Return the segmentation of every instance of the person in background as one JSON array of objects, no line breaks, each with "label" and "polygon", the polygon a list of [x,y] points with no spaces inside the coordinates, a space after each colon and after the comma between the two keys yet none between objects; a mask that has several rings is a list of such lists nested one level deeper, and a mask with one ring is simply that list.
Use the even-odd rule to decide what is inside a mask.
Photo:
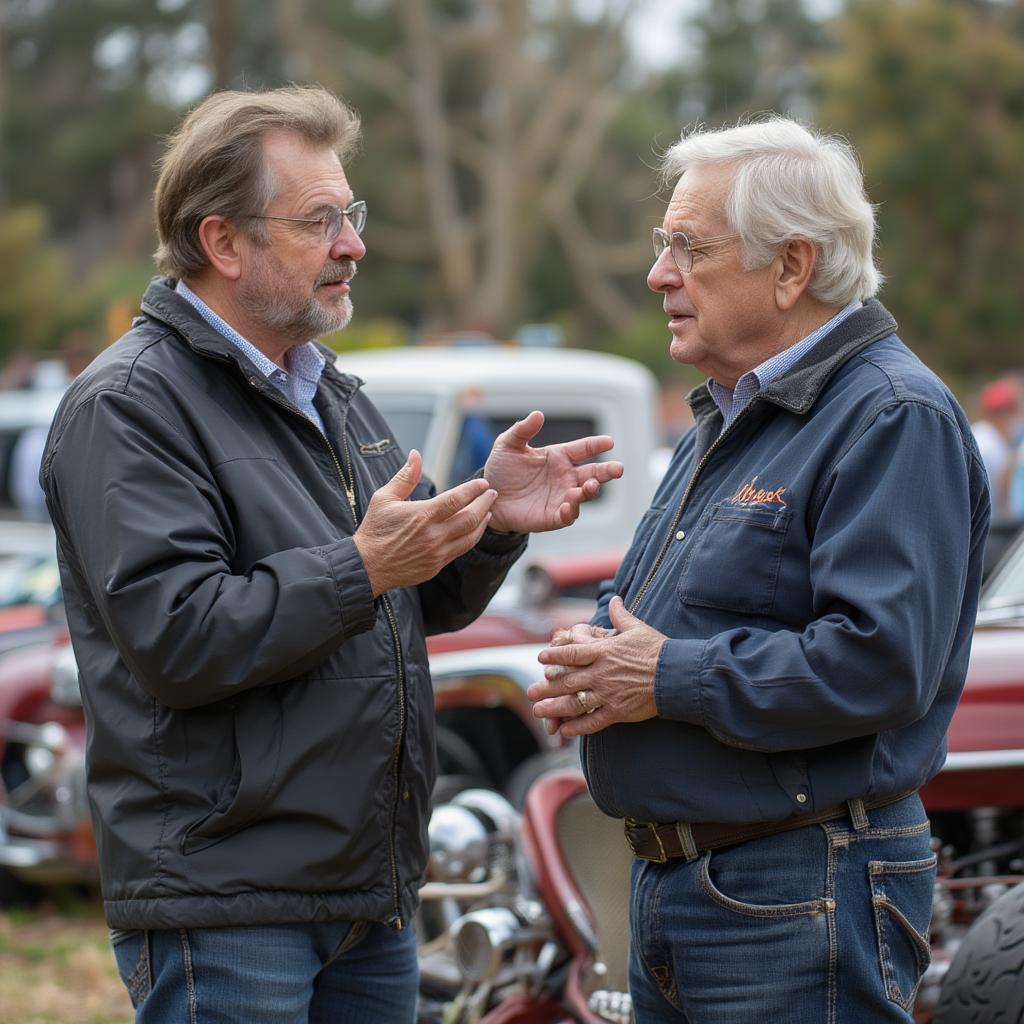
[{"label": "person in background", "polygon": [[545,678],[528,689],[537,714],[566,736],[583,736],[582,759],[591,794],[605,813],[622,819],[633,859],[630,984],[637,1024],[732,1024],[757,1021],[911,1022],[915,992],[925,968],[936,864],[918,788],[943,767],[946,731],[965,680],[991,508],[985,472],[966,417],[947,388],[899,341],[894,319],[874,297],[881,282],[873,260],[875,225],[856,156],[847,143],[779,117],[715,131],[694,129],[667,152],[663,171],[674,188],[662,225],[653,230],[655,261],[647,279],[667,313],[671,359],[700,369],[709,379],[690,393],[696,424],[683,438],[612,584],[604,589],[595,619],[558,635],[540,655]]},{"label": "person in background", "polygon": [[450,478],[455,481],[466,479],[480,471],[484,465],[494,441],[494,433],[482,410],[483,394],[479,388],[472,387],[465,390],[460,397],[460,404],[463,414],[459,441],[454,454]]},{"label": "person in background", "polygon": [[1019,439],[1022,409],[1019,384],[1013,379],[1008,377],[992,381],[982,389],[979,398],[980,419],[971,426],[986,468],[993,497],[993,514],[997,517],[1011,514],[1010,500],[1011,482],[1016,460],[1016,446]]},{"label": "person in background", "polygon": [[436,760],[425,634],[462,628],[481,612],[534,531],[564,528],[623,466],[592,460],[613,445],[604,435],[533,449],[544,415],[535,411],[495,438],[480,477],[435,495],[417,451],[402,453],[388,424],[318,338],[348,324],[368,209],[347,180],[346,163],[360,132],[356,114],[324,89],[291,87],[260,93],[216,92],[186,117],[163,155],[155,198],[161,276],[150,284],[132,328],[73,382],[55,417],[43,460],[42,483],[56,532],[62,583],[88,727],[87,770],[105,906],[117,963],[141,1024],[412,1024],[419,982],[413,920],[428,851],[427,826]]},{"label": "person in background", "polygon": [[[11,449],[9,467],[9,490],[15,506],[23,520],[48,523],[49,519],[44,496],[39,480],[41,462],[49,427],[48,423],[29,426],[19,434]],[[60,358],[36,359],[28,382],[22,390],[26,395],[36,393],[43,409],[49,409],[54,396],[65,389],[68,385],[88,364],[95,354],[86,331],[77,330],[70,333],[61,347]]]}]

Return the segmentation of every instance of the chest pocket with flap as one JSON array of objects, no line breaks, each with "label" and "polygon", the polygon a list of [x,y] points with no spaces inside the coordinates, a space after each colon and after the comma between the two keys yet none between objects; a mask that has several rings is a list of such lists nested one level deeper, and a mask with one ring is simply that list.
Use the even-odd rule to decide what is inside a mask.
[{"label": "chest pocket with flap", "polygon": [[688,542],[677,585],[678,598],[686,604],[756,614],[769,614],[773,605],[784,541],[792,516],[790,510],[749,505],[739,506],[724,502],[711,507],[701,519]]}]

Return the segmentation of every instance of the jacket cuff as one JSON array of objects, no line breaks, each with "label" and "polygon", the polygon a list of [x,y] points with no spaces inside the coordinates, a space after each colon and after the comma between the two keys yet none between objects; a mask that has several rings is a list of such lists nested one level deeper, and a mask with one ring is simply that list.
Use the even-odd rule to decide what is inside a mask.
[{"label": "jacket cuff", "polygon": [[352,538],[344,538],[320,550],[333,580],[339,607],[343,632],[346,637],[367,631],[373,627],[377,615],[370,581],[360,554]]},{"label": "jacket cuff", "polygon": [[707,640],[684,640],[668,639],[663,643],[656,668],[654,684],[657,713],[660,718],[681,721],[704,726],[701,704],[701,672]]},{"label": "jacket cuff", "polygon": [[514,554],[518,557],[525,548],[529,535],[516,533],[498,533],[487,528],[475,547],[471,550],[485,555],[494,556],[499,558]]}]

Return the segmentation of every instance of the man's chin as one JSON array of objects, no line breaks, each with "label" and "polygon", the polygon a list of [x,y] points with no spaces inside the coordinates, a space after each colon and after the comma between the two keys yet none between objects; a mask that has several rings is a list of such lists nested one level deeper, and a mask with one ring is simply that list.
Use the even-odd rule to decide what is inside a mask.
[{"label": "man's chin", "polygon": [[329,328],[321,333],[334,333],[345,328],[352,319],[354,308],[350,297],[345,295],[339,304],[332,304],[332,308],[326,311],[330,324]]},{"label": "man's chin", "polygon": [[353,313],[353,305],[351,299],[347,296],[339,297],[339,301],[329,303],[317,302],[316,315],[309,318],[309,336],[321,336],[335,333],[345,328],[351,320]]},{"label": "man's chin", "polygon": [[682,338],[676,334],[673,334],[670,341],[669,352],[671,359],[676,362],[682,364],[691,365],[696,355],[692,342],[688,339]]}]

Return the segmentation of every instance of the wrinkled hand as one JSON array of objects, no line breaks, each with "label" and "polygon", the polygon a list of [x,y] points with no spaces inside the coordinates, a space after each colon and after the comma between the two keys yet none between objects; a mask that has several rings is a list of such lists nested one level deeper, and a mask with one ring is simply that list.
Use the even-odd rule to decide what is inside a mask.
[{"label": "wrinkled hand", "polygon": [[[549,642],[550,646],[554,647],[577,643],[585,643],[615,635],[616,630],[584,623],[579,623],[567,629],[556,629],[553,633]],[[552,717],[543,719],[548,735],[554,735],[566,719]]]},{"label": "wrinkled hand", "polygon": [[374,597],[396,587],[412,586],[432,578],[447,564],[476,545],[491,520],[491,510],[497,496],[485,479],[470,480],[427,500],[408,501],[422,475],[422,458],[414,448],[404,465],[388,482],[373,493],[354,540],[367,571]]},{"label": "wrinkled hand", "polygon": [[535,410],[497,437],[482,474],[499,493],[492,510],[491,528],[496,531],[522,533],[550,531],[569,525],[579,516],[581,503],[595,499],[604,483],[622,476],[624,466],[616,461],[589,463],[585,461],[611,449],[614,441],[607,435],[590,436],[565,443],[533,448],[529,444],[544,425],[543,413]]},{"label": "wrinkled hand", "polygon": [[[589,636],[576,627],[569,631],[568,642],[551,645],[540,652],[538,660],[546,666],[544,680],[530,685],[526,696],[535,702],[534,715],[553,723],[564,737],[595,733],[616,722],[639,722],[655,717],[654,679],[659,655],[666,637],[629,613],[618,596],[611,600],[608,611],[615,631],[592,632]],[[586,699],[586,708],[576,695],[582,690]]]}]

